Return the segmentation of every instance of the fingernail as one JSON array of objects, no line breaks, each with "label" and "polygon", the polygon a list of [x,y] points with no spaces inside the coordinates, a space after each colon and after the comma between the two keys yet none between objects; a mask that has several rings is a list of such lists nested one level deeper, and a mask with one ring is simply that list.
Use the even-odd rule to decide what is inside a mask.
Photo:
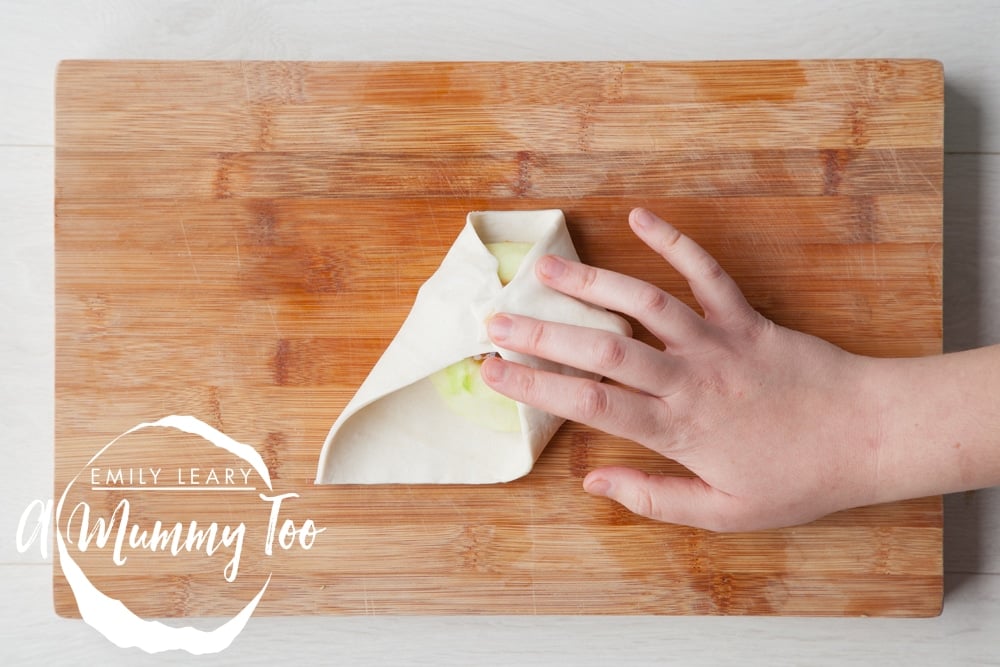
[{"label": "fingernail", "polygon": [[556,279],[562,275],[566,269],[566,264],[562,259],[551,255],[547,255],[539,259],[536,265],[537,270],[544,278]]},{"label": "fingernail", "polygon": [[502,382],[507,372],[506,364],[500,359],[493,357],[489,357],[481,364],[480,372],[486,381],[492,383],[498,383]]},{"label": "fingernail", "polygon": [[611,489],[611,485],[610,481],[602,477],[595,477],[585,480],[584,488],[586,492],[595,495],[606,496]]},{"label": "fingernail", "polygon": [[656,219],[651,212],[643,208],[637,208],[632,210],[631,220],[634,225],[643,229],[647,229],[653,225]]},{"label": "fingernail", "polygon": [[491,339],[495,341],[502,341],[507,339],[510,333],[512,326],[512,322],[510,318],[504,315],[495,315],[487,321],[487,331]]}]

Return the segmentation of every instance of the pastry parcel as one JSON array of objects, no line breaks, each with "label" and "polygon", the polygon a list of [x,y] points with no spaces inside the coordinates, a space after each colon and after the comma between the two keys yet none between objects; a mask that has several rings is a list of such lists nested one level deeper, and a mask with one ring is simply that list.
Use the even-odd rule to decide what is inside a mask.
[{"label": "pastry parcel", "polygon": [[325,484],[480,484],[510,481],[527,474],[564,419],[503,397],[488,387],[479,376],[479,365],[486,355],[494,354],[532,367],[585,377],[595,377],[577,369],[495,347],[487,336],[485,323],[493,313],[506,312],[627,334],[627,324],[616,315],[550,289],[540,282],[534,273],[535,260],[546,254],[578,259],[560,210],[469,212],[464,227],[434,274],[422,285],[403,325],[328,433],[319,461],[316,483]]}]

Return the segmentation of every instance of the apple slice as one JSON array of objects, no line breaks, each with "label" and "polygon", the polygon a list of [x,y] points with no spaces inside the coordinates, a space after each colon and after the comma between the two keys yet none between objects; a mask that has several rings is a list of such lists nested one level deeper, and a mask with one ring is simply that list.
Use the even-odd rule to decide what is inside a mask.
[{"label": "apple slice", "polygon": [[506,285],[512,280],[524,258],[534,243],[526,242],[504,241],[483,244],[498,260],[498,275],[502,285]]},{"label": "apple slice", "polygon": [[[508,432],[520,431],[520,421],[516,402],[492,390],[480,377],[481,358],[465,358],[431,375],[429,379],[449,409],[471,421],[492,430]],[[524,258],[533,245],[529,242],[504,241],[485,244],[486,248],[498,259],[498,275],[502,285],[506,285],[512,280]]]},{"label": "apple slice", "polygon": [[480,374],[482,359],[465,358],[431,375],[431,381],[449,409],[472,422],[495,431],[516,432],[520,430],[520,422],[517,405],[514,401],[496,392],[483,381]]}]

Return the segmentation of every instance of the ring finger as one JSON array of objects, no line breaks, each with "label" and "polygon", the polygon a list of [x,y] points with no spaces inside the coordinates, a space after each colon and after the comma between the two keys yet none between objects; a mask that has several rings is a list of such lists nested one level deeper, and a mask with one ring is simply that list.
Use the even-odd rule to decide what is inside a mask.
[{"label": "ring finger", "polygon": [[546,359],[594,373],[655,396],[667,396],[682,377],[682,361],[678,358],[658,351],[640,341],[600,330],[540,320],[519,315],[499,314],[488,320],[487,329],[492,341],[500,347]]},{"label": "ring finger", "polygon": [[670,425],[670,412],[668,403],[652,396],[637,394],[626,389],[591,380],[538,370],[494,356],[484,361],[481,372],[485,381],[495,390],[515,400],[532,405],[545,411],[639,443],[647,443],[668,430]]}]

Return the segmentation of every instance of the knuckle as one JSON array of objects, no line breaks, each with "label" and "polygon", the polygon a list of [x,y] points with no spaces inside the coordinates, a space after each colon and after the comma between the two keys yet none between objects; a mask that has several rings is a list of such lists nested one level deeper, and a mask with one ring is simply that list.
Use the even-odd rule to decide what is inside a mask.
[{"label": "knuckle", "polygon": [[662,522],[670,520],[665,510],[666,506],[662,497],[657,494],[658,487],[655,483],[655,477],[647,475],[647,483],[636,486],[631,495],[629,509],[638,515]]},{"label": "knuckle", "polygon": [[657,314],[662,314],[668,311],[671,305],[671,297],[663,290],[652,285],[647,284],[641,290],[638,296],[638,301],[643,312]]},{"label": "knuckle", "polygon": [[738,314],[738,322],[748,340],[752,342],[756,342],[762,338],[773,329],[774,324],[757,311],[749,307],[745,310]]},{"label": "knuckle", "polygon": [[579,279],[579,288],[582,293],[588,291],[596,284],[598,277],[598,271],[593,267],[582,265],[580,270]]},{"label": "knuckle", "polygon": [[713,257],[709,255],[705,255],[701,268],[701,274],[706,280],[714,282],[728,278],[728,275],[719,262]]},{"label": "knuckle", "polygon": [[676,438],[676,434],[678,427],[674,412],[669,401],[663,400],[656,400],[653,405],[652,413],[647,421],[652,429],[651,437],[661,438],[666,434],[670,434],[672,438]]},{"label": "knuckle", "polygon": [[577,412],[581,417],[580,421],[587,423],[604,416],[607,412],[609,404],[609,400],[606,387],[597,382],[586,382],[582,384],[577,397]]},{"label": "knuckle", "polygon": [[662,242],[662,249],[666,252],[672,252],[683,238],[683,234],[677,229],[671,226],[665,233]]},{"label": "knuckle", "polygon": [[524,368],[520,368],[515,371],[515,385],[517,388],[517,392],[522,402],[531,402],[536,399],[537,389],[535,381],[535,373],[529,369]]},{"label": "knuckle", "polygon": [[633,495],[630,509],[636,514],[649,518],[657,518],[657,514],[656,509],[657,505],[649,488],[643,486],[636,488]]},{"label": "knuckle", "polygon": [[596,356],[599,367],[605,371],[612,371],[621,367],[625,362],[627,355],[627,350],[624,340],[614,337],[605,337],[598,341],[596,348]]},{"label": "knuckle", "polygon": [[549,337],[549,327],[545,322],[539,321],[533,324],[528,333],[527,341],[529,348],[534,351],[539,351],[544,350]]}]

